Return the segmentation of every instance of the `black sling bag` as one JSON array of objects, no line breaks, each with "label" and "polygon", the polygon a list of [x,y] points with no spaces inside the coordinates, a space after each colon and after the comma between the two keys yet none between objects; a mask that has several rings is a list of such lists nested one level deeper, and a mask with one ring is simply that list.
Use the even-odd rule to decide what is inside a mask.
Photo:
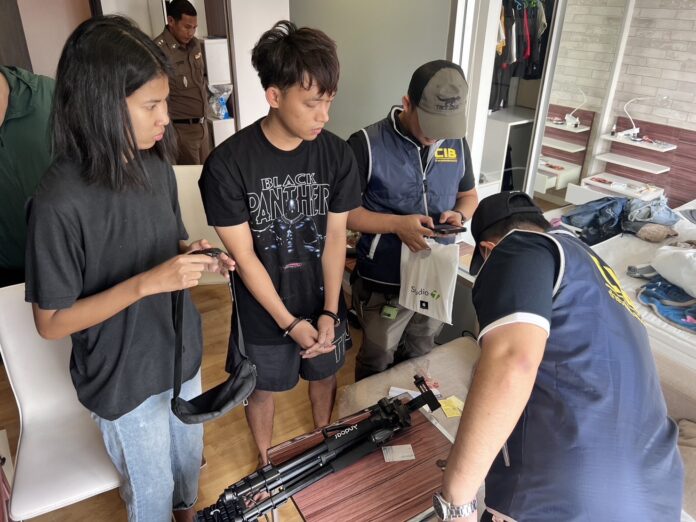
[{"label": "black sling bag", "polygon": [[[174,414],[183,422],[187,424],[195,424],[213,420],[227,413],[240,404],[245,404],[249,396],[254,390],[256,383],[256,369],[245,353],[244,343],[239,315],[237,310],[238,346],[242,359],[233,372],[225,381],[198,396],[187,401],[179,396],[183,377],[182,373],[184,302],[184,291],[177,291],[173,296],[175,300],[175,327],[176,337],[173,396],[171,407]],[[229,285],[233,306],[237,306],[233,272],[230,272],[230,280]],[[194,254],[203,253],[210,255],[220,253],[213,251],[193,252]]]}]

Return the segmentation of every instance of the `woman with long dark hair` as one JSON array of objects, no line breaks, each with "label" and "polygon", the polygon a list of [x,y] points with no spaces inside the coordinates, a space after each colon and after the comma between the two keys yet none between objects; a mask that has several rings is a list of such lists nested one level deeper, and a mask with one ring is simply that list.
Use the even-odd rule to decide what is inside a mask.
[{"label": "woman with long dark hair", "polygon": [[[226,255],[219,261],[204,255],[186,255],[191,251],[210,246],[205,239],[186,245],[187,235],[181,219],[174,173],[169,163],[170,135],[167,108],[169,62],[153,42],[128,20],[120,17],[97,17],[82,23],[67,40],[59,62],[52,119],[54,162],[43,177],[31,206],[27,247],[26,300],[33,303],[37,331],[45,338],[72,336],[73,346],[70,369],[79,400],[91,411],[102,432],[106,447],[122,478],[121,491],[131,521],[169,522],[173,510],[177,520],[191,520],[197,493],[203,442],[201,425],[183,425],[170,411],[175,336],[171,292],[196,286],[203,271],[227,272],[234,264]],[[186,291],[182,398],[199,395],[202,346],[200,318]]]}]

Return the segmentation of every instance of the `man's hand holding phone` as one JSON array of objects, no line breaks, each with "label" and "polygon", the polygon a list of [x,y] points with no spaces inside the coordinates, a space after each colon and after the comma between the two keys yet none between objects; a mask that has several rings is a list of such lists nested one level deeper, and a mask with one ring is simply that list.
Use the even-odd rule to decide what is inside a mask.
[{"label": "man's hand holding phone", "polygon": [[439,223],[434,225],[431,229],[437,234],[442,235],[455,234],[466,231],[466,227],[463,226],[464,222],[464,215],[459,211],[453,210],[441,212]]},{"label": "man's hand holding phone", "polygon": [[435,224],[432,228],[434,233],[440,235],[446,235],[455,234],[466,231],[466,227],[451,224],[447,223],[443,223],[441,224]]}]

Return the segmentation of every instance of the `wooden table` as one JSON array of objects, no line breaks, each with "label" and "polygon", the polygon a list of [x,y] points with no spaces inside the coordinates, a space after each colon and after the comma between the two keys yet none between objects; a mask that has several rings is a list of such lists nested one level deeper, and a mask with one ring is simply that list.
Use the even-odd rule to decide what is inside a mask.
[{"label": "wooden table", "polygon": [[448,458],[451,442],[418,411],[412,414],[413,426],[396,435],[387,445],[412,444],[416,460],[385,463],[382,451],[376,451],[340,472],[330,475],[294,496],[293,500],[303,519],[309,522],[387,521],[392,522],[407,521],[422,513],[432,506],[432,495],[441,486],[442,472],[436,461]]}]

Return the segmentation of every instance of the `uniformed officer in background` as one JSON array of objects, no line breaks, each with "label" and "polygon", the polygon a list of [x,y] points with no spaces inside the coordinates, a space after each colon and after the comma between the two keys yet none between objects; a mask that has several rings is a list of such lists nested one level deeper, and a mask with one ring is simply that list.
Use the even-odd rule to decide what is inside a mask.
[{"label": "uniformed officer in background", "polygon": [[204,74],[205,69],[201,43],[194,35],[197,27],[197,11],[188,0],[173,0],[167,4],[167,24],[163,32],[155,38],[155,42],[169,58],[175,69],[175,77],[170,79],[169,112],[178,139],[177,164],[189,164],[198,165],[203,164],[209,153],[209,140],[205,116],[206,112],[207,90]]}]

